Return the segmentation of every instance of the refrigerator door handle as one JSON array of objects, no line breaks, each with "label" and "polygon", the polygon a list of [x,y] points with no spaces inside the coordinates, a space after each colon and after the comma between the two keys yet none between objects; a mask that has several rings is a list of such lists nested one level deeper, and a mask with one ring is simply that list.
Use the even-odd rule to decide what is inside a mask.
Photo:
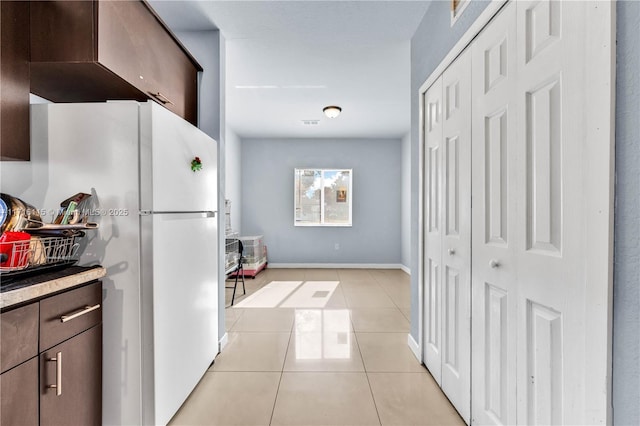
[{"label": "refrigerator door handle", "polygon": [[138,213],[142,216],[147,216],[157,214],[203,214],[207,217],[215,217],[217,212],[217,211],[206,210],[198,211],[160,211],[146,210],[142,210]]}]

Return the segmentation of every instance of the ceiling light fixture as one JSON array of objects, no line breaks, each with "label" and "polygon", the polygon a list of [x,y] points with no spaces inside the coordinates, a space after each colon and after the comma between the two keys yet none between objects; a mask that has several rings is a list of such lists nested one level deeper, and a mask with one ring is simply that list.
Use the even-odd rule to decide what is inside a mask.
[{"label": "ceiling light fixture", "polygon": [[323,110],[324,114],[329,118],[335,118],[339,116],[342,110],[341,107],[337,106],[326,106]]}]

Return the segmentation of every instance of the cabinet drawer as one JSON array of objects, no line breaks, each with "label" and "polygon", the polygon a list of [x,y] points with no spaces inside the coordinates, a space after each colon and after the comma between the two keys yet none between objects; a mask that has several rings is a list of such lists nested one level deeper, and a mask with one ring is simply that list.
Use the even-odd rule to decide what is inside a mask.
[{"label": "cabinet drawer", "polygon": [[38,303],[34,303],[6,312],[2,313],[0,317],[1,330],[0,361],[0,371],[3,372],[37,355],[38,351]]},{"label": "cabinet drawer", "polygon": [[95,325],[102,322],[102,291],[100,281],[95,283],[85,286],[41,300],[40,305],[40,351],[45,350]]}]

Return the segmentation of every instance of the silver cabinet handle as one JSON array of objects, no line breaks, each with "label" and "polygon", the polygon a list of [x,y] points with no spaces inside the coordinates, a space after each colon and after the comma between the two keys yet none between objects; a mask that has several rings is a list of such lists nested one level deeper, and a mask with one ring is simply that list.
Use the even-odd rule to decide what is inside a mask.
[{"label": "silver cabinet handle", "polygon": [[101,305],[99,304],[95,304],[97,305],[90,306],[86,306],[82,309],[76,312],[66,315],[62,315],[60,318],[61,322],[64,323],[79,317],[95,310],[99,309]]},{"label": "silver cabinet handle", "polygon": [[57,352],[56,357],[51,358],[46,361],[56,362],[56,384],[47,385],[47,388],[56,389],[56,395],[61,397],[62,393],[62,352]]},{"label": "silver cabinet handle", "polygon": [[163,104],[172,104],[173,106],[173,102],[171,102],[169,98],[168,98],[160,92],[148,92],[149,94],[155,98],[160,102]]},{"label": "silver cabinet handle", "polygon": [[493,267],[494,269],[500,267],[500,264],[498,260],[492,259],[489,263],[492,269]]},{"label": "silver cabinet handle", "polygon": [[448,250],[448,254],[452,256],[456,254],[456,250],[452,248],[451,248],[449,249]]}]

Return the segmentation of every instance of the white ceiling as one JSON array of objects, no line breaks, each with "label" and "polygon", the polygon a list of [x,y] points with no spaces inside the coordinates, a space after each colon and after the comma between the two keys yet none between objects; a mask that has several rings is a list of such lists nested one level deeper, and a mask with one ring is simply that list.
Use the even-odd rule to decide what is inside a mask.
[{"label": "white ceiling", "polygon": [[[342,1],[335,0],[305,1],[173,1],[151,0],[152,6],[174,31],[197,30],[219,28],[226,40],[226,77],[227,125],[241,137],[381,137],[400,138],[410,131],[410,40],[428,7],[431,0],[391,1]],[[323,116],[322,107],[333,104],[343,107],[342,115],[334,120]],[[318,125],[303,125],[302,120],[319,120]]]}]

